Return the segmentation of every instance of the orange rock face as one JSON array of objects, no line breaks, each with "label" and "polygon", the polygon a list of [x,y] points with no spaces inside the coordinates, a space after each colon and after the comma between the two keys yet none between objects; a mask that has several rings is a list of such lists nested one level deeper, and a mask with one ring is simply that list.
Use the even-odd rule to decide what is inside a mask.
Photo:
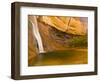
[{"label": "orange rock face", "polygon": [[63,32],[70,33],[68,34],[81,35],[86,35],[87,31],[87,26],[83,23],[85,22],[81,22],[77,17],[77,19],[73,17],[63,17],[59,16],[61,17],[53,16],[40,16],[40,21],[45,23],[46,24],[47,24]]}]

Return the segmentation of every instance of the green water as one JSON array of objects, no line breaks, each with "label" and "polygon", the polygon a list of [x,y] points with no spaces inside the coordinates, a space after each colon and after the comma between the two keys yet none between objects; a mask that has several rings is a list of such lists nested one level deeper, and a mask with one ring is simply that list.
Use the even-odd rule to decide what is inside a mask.
[{"label": "green water", "polygon": [[88,60],[87,55],[87,50],[85,51],[70,50],[65,51],[62,51],[52,52],[41,54],[40,53],[37,59],[37,61],[33,62],[32,66],[41,66],[56,65],[62,65],[77,64],[86,64],[87,62],[87,58]]}]

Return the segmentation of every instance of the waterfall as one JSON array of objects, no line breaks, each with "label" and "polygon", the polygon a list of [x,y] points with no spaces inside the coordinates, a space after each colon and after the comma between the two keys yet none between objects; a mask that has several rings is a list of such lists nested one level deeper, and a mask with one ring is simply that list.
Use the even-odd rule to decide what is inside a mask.
[{"label": "waterfall", "polygon": [[41,36],[40,35],[38,26],[37,19],[37,18],[38,17],[34,16],[34,24],[31,20],[32,26],[33,31],[32,29],[32,31],[34,36],[35,36],[38,46],[39,50],[39,53],[44,53],[45,52],[44,49]]}]

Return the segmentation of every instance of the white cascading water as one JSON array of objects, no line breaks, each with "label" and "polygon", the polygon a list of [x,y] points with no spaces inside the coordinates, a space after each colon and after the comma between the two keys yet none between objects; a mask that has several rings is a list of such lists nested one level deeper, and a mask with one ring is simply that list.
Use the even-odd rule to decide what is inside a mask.
[{"label": "white cascading water", "polygon": [[44,49],[41,36],[40,35],[38,25],[36,16],[34,16],[34,23],[32,22],[31,21],[32,25],[33,29],[32,27],[33,31],[33,34],[35,37],[36,38],[39,50],[39,53],[44,53],[45,52]]}]

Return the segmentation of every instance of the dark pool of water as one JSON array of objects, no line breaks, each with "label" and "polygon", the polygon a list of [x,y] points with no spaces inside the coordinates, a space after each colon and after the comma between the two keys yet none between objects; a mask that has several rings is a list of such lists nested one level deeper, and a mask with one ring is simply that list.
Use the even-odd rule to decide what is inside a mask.
[{"label": "dark pool of water", "polygon": [[68,51],[64,51],[50,52],[42,54],[39,55],[37,60],[34,64],[34,61],[32,66],[41,66],[56,65],[62,65],[77,64],[87,64],[88,63],[87,60],[88,62],[87,50],[83,51],[85,50],[82,51],[74,50],[66,50]]}]

